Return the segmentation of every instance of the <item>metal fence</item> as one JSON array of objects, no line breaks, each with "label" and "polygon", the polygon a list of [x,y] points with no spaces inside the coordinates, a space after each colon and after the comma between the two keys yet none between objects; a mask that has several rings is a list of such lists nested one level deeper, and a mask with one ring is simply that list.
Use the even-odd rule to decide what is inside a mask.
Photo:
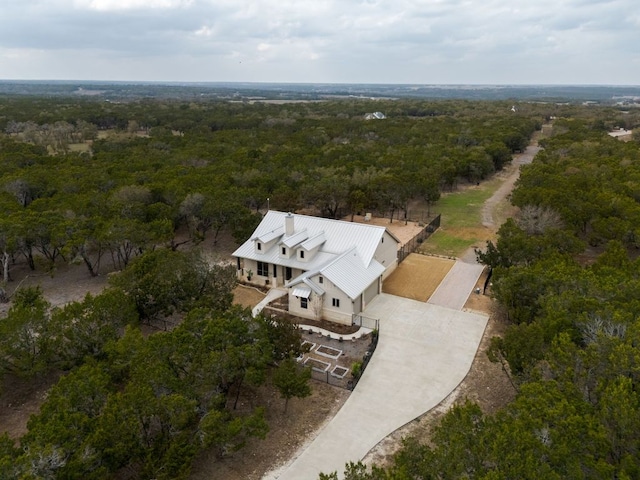
[{"label": "metal fence", "polygon": [[441,215],[439,214],[434,218],[415,236],[401,247],[398,251],[398,263],[401,263],[409,254],[414,252],[422,242],[428,238],[440,227]]},{"label": "metal fence", "polygon": [[368,328],[374,330],[379,330],[379,319],[368,317],[361,314],[353,314],[352,319],[352,325]]}]

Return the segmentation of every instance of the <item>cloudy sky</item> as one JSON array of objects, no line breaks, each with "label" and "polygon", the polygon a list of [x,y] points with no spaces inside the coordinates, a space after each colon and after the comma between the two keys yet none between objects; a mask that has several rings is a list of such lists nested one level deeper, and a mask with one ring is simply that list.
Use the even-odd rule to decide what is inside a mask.
[{"label": "cloudy sky", "polygon": [[85,80],[289,82],[460,84],[593,84],[640,85],[640,8],[637,0],[0,0],[0,79],[62,79]]}]

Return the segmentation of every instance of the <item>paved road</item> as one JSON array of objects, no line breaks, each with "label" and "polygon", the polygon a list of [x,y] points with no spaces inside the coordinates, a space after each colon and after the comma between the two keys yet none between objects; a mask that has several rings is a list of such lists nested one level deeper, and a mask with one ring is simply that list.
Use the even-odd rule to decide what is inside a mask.
[{"label": "paved road", "polygon": [[378,442],[397,429],[436,406],[455,389],[468,373],[488,320],[486,316],[474,314],[386,294],[381,294],[371,302],[366,311],[367,316],[381,318],[380,338],[377,350],[359,383],[342,408],[313,441],[289,466],[267,475],[264,479],[295,480],[316,480],[320,472],[338,471],[341,478],[345,463],[362,459]]}]

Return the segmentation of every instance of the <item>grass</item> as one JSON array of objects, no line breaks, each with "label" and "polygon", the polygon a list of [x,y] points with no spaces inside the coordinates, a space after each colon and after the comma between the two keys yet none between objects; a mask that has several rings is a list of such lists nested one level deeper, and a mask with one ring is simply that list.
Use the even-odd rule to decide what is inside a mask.
[{"label": "grass", "polygon": [[432,209],[442,215],[442,221],[440,229],[421,246],[420,251],[425,253],[455,257],[459,256],[471,247],[483,245],[487,238],[493,235],[482,224],[482,208],[484,204],[502,184],[502,179],[495,178],[478,186],[474,186],[444,195]]}]

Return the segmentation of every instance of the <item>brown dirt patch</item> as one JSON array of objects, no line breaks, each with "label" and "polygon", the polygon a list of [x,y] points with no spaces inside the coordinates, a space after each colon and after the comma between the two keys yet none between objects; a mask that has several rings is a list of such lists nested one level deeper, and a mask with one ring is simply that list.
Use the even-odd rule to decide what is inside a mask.
[{"label": "brown dirt patch", "polygon": [[190,479],[195,480],[259,480],[268,472],[284,466],[297,451],[315,437],[317,433],[338,411],[349,396],[350,391],[314,381],[312,385],[312,395],[304,399],[290,399],[286,414],[284,410],[284,402],[274,388],[263,387],[252,396],[248,394],[241,398],[240,411],[256,404],[258,399],[266,409],[266,417],[270,430],[265,440],[251,439],[243,449],[223,459],[218,459],[210,452],[204,451],[195,462]]},{"label": "brown dirt patch", "polygon": [[256,288],[240,284],[234,289],[233,294],[233,303],[248,308],[253,308],[261,301],[265,298],[266,294]]},{"label": "brown dirt patch", "polygon": [[60,376],[60,372],[54,372],[47,375],[29,379],[8,375],[3,378],[3,390],[0,396],[0,433],[7,433],[10,438],[17,440],[27,432],[27,423],[31,415],[38,413],[41,405],[45,401],[47,393],[50,387],[56,384]]},{"label": "brown dirt patch", "polygon": [[436,257],[417,254],[410,254],[383,283],[383,292],[403,297],[426,302],[455,263],[453,260]]},{"label": "brown dirt patch", "polygon": [[[403,245],[416,236],[425,227],[414,221],[410,221],[405,224],[405,221],[396,220],[390,222],[389,218],[377,217],[372,217],[370,221],[365,222],[363,216],[356,215],[353,219],[354,222],[359,223],[381,226],[385,227],[395,236],[400,240],[401,245]],[[345,221],[351,221],[351,216],[341,218]]]}]

